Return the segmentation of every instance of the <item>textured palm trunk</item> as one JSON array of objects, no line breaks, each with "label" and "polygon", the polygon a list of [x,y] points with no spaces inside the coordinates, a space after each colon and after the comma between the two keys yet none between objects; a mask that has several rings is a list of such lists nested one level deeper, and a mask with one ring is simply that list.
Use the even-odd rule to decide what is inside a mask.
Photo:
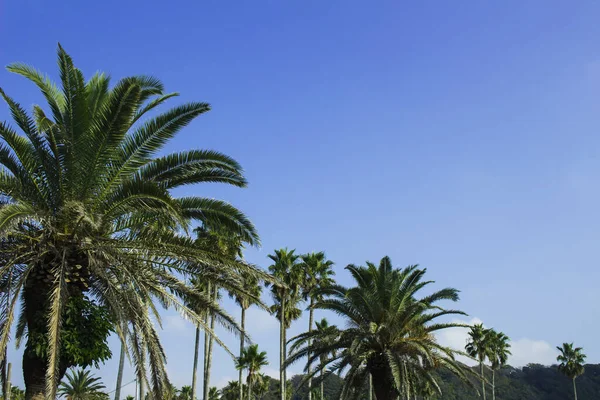
[{"label": "textured palm trunk", "polygon": [[[209,398],[210,377],[212,361],[213,347],[214,337],[210,335],[208,346],[208,353],[206,365],[205,379],[204,390],[204,400],[208,400]],[[214,332],[215,324],[215,316],[213,312],[210,317],[210,328],[212,332]],[[212,297],[214,302],[218,301],[217,300],[218,294],[218,289],[216,286],[213,288]]]},{"label": "textured palm trunk", "polygon": [[485,381],[484,370],[484,366],[483,362],[480,362],[480,375],[482,387],[482,390],[483,400],[486,400],[486,394]]},{"label": "textured palm trunk", "polygon": [[10,400],[11,394],[11,379],[12,365],[13,364],[9,363],[7,365],[7,369],[5,377],[5,389],[4,400]]},{"label": "textured palm trunk", "polygon": [[200,334],[200,330],[199,326],[196,326],[195,338],[194,355],[192,377],[191,399],[194,400],[196,395],[197,377],[197,370],[199,354]]},{"label": "textured palm trunk", "polygon": [[398,400],[398,394],[394,388],[394,383],[390,371],[385,366],[385,361],[376,361],[372,363],[373,367],[371,367],[374,392],[377,400]]},{"label": "textured palm trunk", "polygon": [[280,372],[280,400],[285,400],[285,375],[284,371],[285,353],[285,347],[284,343],[285,339],[285,315],[284,311],[285,307],[285,292],[281,299],[280,310]]},{"label": "textured palm trunk", "polygon": [[492,399],[495,400],[495,369],[492,369]]},{"label": "textured palm trunk", "polygon": [[576,384],[575,379],[577,378],[573,378],[572,380],[573,382],[574,398],[576,400],[577,400],[577,395]]},{"label": "textured palm trunk", "polygon": [[124,366],[125,358],[125,344],[121,342],[121,347],[119,360],[119,364],[116,384],[114,400],[120,400],[121,389],[122,383]]},{"label": "textured palm trunk", "polygon": [[[250,374],[250,372],[248,378],[248,382],[247,389],[248,387],[247,394],[247,400],[251,400],[252,396],[252,380],[253,380]],[[240,386],[240,390],[242,387],[243,386]]]},{"label": "textured palm trunk", "polygon": [[146,395],[145,394],[145,381],[141,375],[139,379],[140,381],[140,400],[145,400]]},{"label": "textured palm trunk", "polygon": [[[310,351],[307,354],[308,361],[307,368],[307,372],[309,376],[308,383],[308,400],[312,400],[312,384],[311,369],[310,356],[311,356]],[[311,298],[310,302],[309,315],[309,328],[308,330],[309,334],[312,333],[313,319],[314,315],[314,298]],[[308,346],[310,350],[310,347],[313,340],[309,339]]]},{"label": "textured palm trunk", "polygon": [[[244,348],[245,336],[245,308],[241,306],[241,327],[242,333],[240,337],[240,348],[239,355],[241,358]],[[243,372],[241,368],[239,371],[238,383],[239,385],[239,400],[243,400]]]},{"label": "textured palm trunk", "polygon": [[369,400],[373,400],[373,381],[372,376],[373,375],[369,374],[369,378],[368,397]]}]

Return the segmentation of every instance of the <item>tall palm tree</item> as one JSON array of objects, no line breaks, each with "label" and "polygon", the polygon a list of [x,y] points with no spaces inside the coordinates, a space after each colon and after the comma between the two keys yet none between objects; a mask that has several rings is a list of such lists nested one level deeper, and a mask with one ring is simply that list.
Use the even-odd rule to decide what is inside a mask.
[{"label": "tall palm tree", "polygon": [[[155,78],[144,76],[127,77],[111,85],[108,75],[97,73],[86,81],[81,71],[75,67],[71,58],[59,45],[58,58],[61,89],[35,69],[24,64],[12,64],[8,69],[29,79],[39,88],[48,107],[33,106],[33,117],[19,104],[0,90],[21,133],[7,123],[0,123],[0,238],[14,242],[0,270],[0,281],[4,282],[10,273],[12,280],[8,301],[0,301],[0,349],[5,348],[14,321],[18,319],[17,339],[27,338],[23,359],[24,380],[28,399],[55,398],[58,383],[69,367],[81,364],[60,339],[66,323],[63,311],[73,301],[87,301],[107,310],[122,341],[127,341],[138,376],[146,378],[149,364],[151,388],[155,396],[161,396],[168,381],[164,366],[165,358],[153,320],[157,304],[176,308],[190,320],[210,330],[201,317],[183,303],[182,296],[193,297],[212,311],[219,309],[212,300],[194,290],[184,279],[197,274],[197,265],[204,261],[218,267],[222,275],[233,277],[242,271],[270,280],[267,274],[245,263],[232,262],[210,252],[196,248],[194,241],[178,234],[196,221],[226,227],[252,244],[258,244],[258,237],[252,224],[239,210],[222,201],[198,197],[173,197],[172,190],[184,185],[215,181],[244,188],[246,182],[239,163],[215,151],[193,150],[159,156],[166,143],[193,120],[211,108],[207,103],[186,103],[156,114],[158,107],[178,94],[165,92],[162,83]],[[237,323],[219,308],[220,316],[233,330],[239,331]],[[19,317],[16,311],[21,298],[23,306]],[[99,360],[89,359],[83,362],[89,364]]]},{"label": "tall palm tree", "polygon": [[[327,347],[337,340],[339,333],[338,328],[334,325],[329,325],[329,324],[326,318],[322,318],[321,321],[316,321],[317,342],[318,340],[317,347]],[[335,350],[330,353],[321,353],[319,361],[320,381],[320,400],[324,400],[324,377],[325,368],[328,357],[335,356]],[[310,335],[313,332],[309,332]]]},{"label": "tall palm tree", "polygon": [[[307,332],[293,338],[294,350],[287,360],[288,365],[310,354],[309,363],[326,355],[323,364],[331,366],[329,373],[345,371],[340,399],[344,400],[352,397],[365,388],[369,375],[372,376],[374,389],[377,400],[394,400],[402,393],[413,393],[412,383],[415,377],[434,383],[436,388],[440,392],[435,376],[428,365],[445,368],[467,382],[467,369],[455,360],[456,351],[437,343],[434,334],[447,328],[462,326],[454,323],[437,322],[440,317],[465,314],[459,311],[441,307],[439,303],[444,300],[458,301],[458,291],[449,287],[417,298],[420,291],[433,282],[423,280],[426,271],[413,266],[402,269],[393,269],[390,258],[386,257],[377,266],[369,262],[365,268],[351,265],[347,267],[357,287],[347,288],[337,285],[323,291],[323,295],[331,296],[316,303],[314,308],[333,310],[346,321],[347,328],[339,331],[335,340],[320,340],[319,331]],[[310,347],[306,344],[314,339]]]},{"label": "tall palm tree", "polygon": [[510,348],[511,346],[509,342],[510,338],[503,333],[490,329],[487,331],[488,341],[488,354],[487,356],[491,364],[492,376],[492,398],[495,400],[495,372],[507,364],[509,354],[511,356]]},{"label": "tall palm tree", "polygon": [[577,400],[576,378],[584,373],[584,364],[586,356],[583,352],[583,348],[580,347],[574,348],[573,343],[563,343],[562,347],[557,347],[560,353],[557,357],[557,361],[560,363],[558,367],[559,371],[568,377],[572,379],[574,394],[574,399]]},{"label": "tall palm tree", "polygon": [[299,256],[295,254],[295,250],[288,250],[288,248],[276,250],[268,256],[274,263],[268,267],[269,272],[282,284],[278,285],[271,284],[271,292],[275,303],[272,307],[272,312],[276,316],[280,323],[280,400],[286,400],[286,382],[287,382],[285,362],[287,353],[287,342],[286,333],[293,320],[300,317],[301,311],[297,306],[300,299],[300,293],[301,275],[298,266],[298,262]]},{"label": "tall palm tree", "polygon": [[486,387],[485,385],[486,381],[484,371],[484,364],[489,352],[489,331],[483,327],[483,324],[476,324],[469,330],[469,340],[465,347],[465,349],[468,355],[474,358],[479,362],[480,370],[480,377],[482,388],[483,399],[486,400]]},{"label": "tall palm tree", "polygon": [[240,370],[246,369],[248,370],[247,381],[247,399],[251,400],[253,391],[253,385],[257,378],[262,378],[258,373],[262,367],[268,365],[267,354],[266,352],[259,352],[258,345],[254,344],[245,348],[240,357],[236,361],[236,368]]},{"label": "tall palm tree", "polygon": [[[314,313],[314,304],[320,299],[320,290],[335,283],[332,277],[334,274],[332,267],[335,264],[331,261],[327,260],[324,252],[313,252],[301,256],[300,268],[304,274],[302,278],[302,287],[304,300],[309,302],[309,326],[308,333],[312,332]],[[308,378],[308,400],[311,400],[312,392],[312,379]],[[307,370],[310,377],[311,366],[309,362]],[[310,353],[308,357],[310,360]]]},{"label": "tall palm tree", "polygon": [[97,400],[105,398],[106,394],[102,391],[106,388],[102,383],[100,378],[93,376],[90,371],[81,369],[76,371],[72,371],[66,375],[67,382],[61,383],[58,393],[68,399],[66,400]]},{"label": "tall palm tree", "polygon": [[120,400],[121,389],[122,385],[124,367],[126,352],[126,345],[123,343],[121,343],[119,361],[117,376],[114,400]]},{"label": "tall palm tree", "polygon": [[[250,275],[246,274],[242,274],[241,278],[247,293],[229,292],[230,296],[234,298],[236,302],[240,307],[241,311],[241,316],[240,320],[241,324],[242,335],[240,335],[240,342],[239,357],[241,357],[244,350],[245,337],[246,333],[245,329],[246,311],[252,304],[261,304],[256,300],[260,298],[262,291],[262,287],[257,279]],[[238,379],[239,387],[243,389],[243,370],[240,368]],[[239,400],[243,400],[243,390],[240,390],[239,396]]]}]

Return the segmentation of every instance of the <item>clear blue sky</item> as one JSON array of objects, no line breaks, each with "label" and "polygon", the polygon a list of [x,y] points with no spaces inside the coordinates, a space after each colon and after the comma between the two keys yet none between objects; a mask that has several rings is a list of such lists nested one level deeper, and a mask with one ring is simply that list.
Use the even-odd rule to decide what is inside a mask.
[{"label": "clear blue sky", "polygon": [[[552,360],[552,347],[567,340],[584,346],[591,362],[600,362],[598,299],[600,220],[600,43],[600,4],[596,1],[339,1],[256,0],[252,1],[85,1],[0,0],[0,65],[22,60],[56,76],[55,49],[59,40],[88,76],[97,70],[109,71],[113,77],[144,73],[162,78],[168,90],[181,92],[181,100],[209,101],[214,109],[183,131],[168,149],[215,148],[240,160],[251,185],[243,190],[209,185],[192,188],[188,191],[229,200],[250,215],[260,231],[264,248],[246,252],[249,261],[268,266],[266,255],[275,248],[290,246],[301,252],[324,249],[335,262],[340,281],[349,283],[342,266],[388,256],[399,266],[420,263],[440,285],[462,289],[460,308],[489,325],[505,331],[525,355],[514,363]],[[193,327],[168,313],[163,335],[169,357],[169,373],[177,385],[189,382],[193,336]],[[272,373],[277,367],[277,327],[273,319],[254,310],[249,333],[270,355]],[[21,78],[1,71],[0,86],[27,106],[42,100],[33,88]],[[212,380],[219,385],[235,375],[231,362],[218,352]],[[113,360],[101,372],[110,387],[116,364]],[[298,333],[307,323],[303,318],[291,330]],[[7,107],[1,107],[0,120],[8,117]],[[225,338],[235,348],[235,338]]]}]

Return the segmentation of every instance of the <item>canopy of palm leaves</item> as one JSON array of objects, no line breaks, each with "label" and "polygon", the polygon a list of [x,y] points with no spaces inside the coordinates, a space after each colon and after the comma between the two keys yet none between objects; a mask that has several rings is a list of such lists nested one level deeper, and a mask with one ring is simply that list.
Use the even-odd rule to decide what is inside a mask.
[{"label": "canopy of palm leaves", "polygon": [[484,362],[486,358],[489,353],[489,331],[483,327],[483,324],[475,324],[470,328],[469,335],[469,340],[465,348],[468,355],[476,359],[480,362]]},{"label": "canopy of palm leaves", "polygon": [[[69,366],[63,364],[59,347],[64,308],[70,298],[87,296],[91,301],[108,309],[121,340],[128,340],[131,356],[139,376],[146,377],[146,365],[150,366],[151,384],[156,397],[166,389],[165,357],[151,315],[161,322],[154,300],[166,307],[174,307],[195,323],[209,329],[197,312],[187,307],[182,298],[192,299],[204,309],[216,309],[213,300],[194,290],[185,278],[196,274],[203,264],[219,270],[210,279],[232,281],[241,272],[268,279],[260,270],[240,262],[233,262],[196,246],[193,240],[177,234],[188,229],[196,221],[229,230],[251,246],[258,243],[256,231],[246,216],[230,204],[217,200],[198,197],[173,197],[170,191],[184,185],[206,182],[217,182],[243,187],[247,184],[240,165],[230,157],[214,151],[191,150],[165,155],[158,154],[170,139],[197,117],[211,109],[207,103],[198,102],[182,104],[161,113],[157,108],[178,93],[165,93],[162,83],[153,77],[135,76],[122,79],[111,86],[109,76],[98,72],[87,81],[60,45],[57,53],[61,88],[35,69],[23,64],[12,64],[8,69],[29,79],[39,88],[47,104],[44,108],[34,105],[32,115],[0,89],[17,127],[0,123],[0,201],[0,238],[11,243],[11,252],[5,253],[0,268],[0,349],[7,345],[19,298],[23,299],[18,336],[41,334],[48,338],[45,351],[37,352],[27,344],[24,360],[26,390],[46,385],[46,398],[54,399],[58,380]],[[222,322],[235,330],[238,326],[226,313],[217,310]],[[36,318],[41,312],[49,318]]]},{"label": "canopy of palm leaves", "polygon": [[498,332],[492,329],[487,331],[488,341],[488,353],[487,357],[490,361],[492,369],[496,370],[506,365],[508,358],[511,354],[510,350],[509,350],[511,346],[509,342],[510,340],[508,336],[501,332]]},{"label": "canopy of palm leaves", "polygon": [[[446,288],[418,298],[420,291],[433,282],[423,280],[426,270],[412,266],[402,269],[393,269],[390,258],[384,257],[378,266],[368,262],[366,268],[349,265],[347,269],[355,280],[356,287],[348,288],[336,285],[322,292],[330,297],[317,302],[316,308],[332,310],[344,319],[348,327],[342,330],[333,330],[322,338],[319,330],[299,335],[293,339],[294,345],[287,363],[293,363],[310,354],[310,361],[324,359],[321,368],[329,366],[331,372],[339,372],[344,378],[340,399],[356,398],[366,386],[369,373],[372,377],[377,400],[397,399],[400,395],[413,396],[424,381],[428,382],[439,392],[439,386],[432,372],[433,368],[446,368],[466,380],[466,369],[454,359],[458,352],[438,344],[433,334],[445,329],[462,325],[450,323],[437,322],[440,317],[452,315],[465,315],[460,311],[442,308],[438,303],[445,300],[458,301],[457,289]],[[335,339],[324,340],[329,335],[335,335]],[[312,346],[307,345],[313,339]]]},{"label": "canopy of palm leaves", "polygon": [[569,378],[573,379],[583,374],[584,372],[584,364],[586,356],[583,352],[583,348],[579,347],[575,348],[573,343],[563,343],[562,347],[557,347],[557,350],[561,353],[556,357],[559,364],[558,369]]},{"label": "canopy of palm leaves", "polygon": [[[281,249],[273,251],[275,253],[268,256],[274,263],[268,267],[269,272],[282,284],[278,286],[271,284],[271,291],[273,299],[275,303],[272,307],[271,310],[278,319],[281,320],[281,313],[283,313],[286,330],[291,324],[291,322],[299,318],[302,312],[297,306],[302,297],[301,286],[303,279],[302,270],[298,261],[300,257],[295,254],[295,250]],[[281,303],[285,296],[285,310],[282,310]]]},{"label": "canopy of palm leaves", "polygon": [[[209,391],[208,400],[219,400],[220,396],[219,390],[215,387],[210,387]],[[188,400],[192,400],[190,396]]]},{"label": "canopy of palm leaves", "polygon": [[70,371],[66,376],[66,382],[61,383],[58,394],[65,396],[69,400],[95,400],[108,399],[108,395],[103,392],[105,388],[100,379],[100,378],[93,376],[90,371],[81,369],[76,371]]},{"label": "canopy of palm leaves", "polygon": [[302,279],[302,287],[304,300],[319,300],[319,289],[330,285],[334,283],[333,277],[335,274],[332,269],[333,261],[327,260],[324,252],[313,252],[301,256],[301,261],[299,265],[300,270],[303,274]]},{"label": "canopy of palm leaves", "polygon": [[249,346],[245,348],[240,357],[236,360],[236,368],[248,370],[248,383],[252,383],[257,375],[257,372],[264,366],[268,365],[267,353],[263,351],[264,352],[259,352],[257,343]]}]

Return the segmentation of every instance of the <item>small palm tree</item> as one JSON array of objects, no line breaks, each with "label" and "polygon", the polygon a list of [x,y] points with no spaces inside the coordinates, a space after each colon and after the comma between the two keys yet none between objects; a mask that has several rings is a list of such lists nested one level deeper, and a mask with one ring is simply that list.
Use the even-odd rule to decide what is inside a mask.
[{"label": "small palm tree", "polygon": [[[209,391],[209,393],[208,400],[219,400],[220,398],[220,394],[219,390],[215,387],[211,387]],[[191,399],[189,400],[195,400],[193,399],[189,398]]]},{"label": "small palm tree", "polygon": [[269,392],[270,388],[270,378],[263,374],[258,373],[256,376],[255,382],[253,385],[253,392],[257,399],[261,399]]},{"label": "small palm tree", "polygon": [[488,359],[490,360],[492,373],[492,398],[495,400],[495,372],[507,364],[509,354],[511,356],[510,348],[511,346],[509,342],[510,338],[503,333],[490,329],[487,331],[488,341]]},{"label": "small palm tree", "polygon": [[281,285],[271,285],[271,291],[275,303],[272,307],[272,312],[276,316],[280,323],[280,400],[286,400],[286,387],[285,382],[287,382],[286,369],[287,341],[287,331],[292,321],[300,317],[301,311],[297,306],[300,300],[300,285],[302,281],[300,271],[298,267],[299,256],[295,254],[295,250],[279,249],[268,256],[274,263],[268,268],[270,273],[283,284]]},{"label": "small palm tree", "polygon": [[187,385],[183,386],[182,386],[178,393],[178,400],[194,400],[194,398],[192,395],[192,387]]},{"label": "small palm tree", "polygon": [[369,262],[365,268],[352,265],[347,267],[355,282],[355,287],[347,288],[337,285],[323,291],[325,298],[314,305],[318,309],[326,309],[334,311],[345,320],[348,328],[339,330],[337,340],[320,340],[319,332],[304,333],[293,338],[295,351],[287,358],[288,365],[310,355],[309,363],[323,358],[321,369],[330,366],[330,373],[344,371],[340,400],[345,400],[358,395],[366,386],[369,375],[372,376],[374,390],[377,400],[397,399],[401,394],[416,394],[412,384],[415,380],[434,382],[438,393],[440,389],[430,365],[446,369],[467,382],[467,369],[454,358],[459,353],[438,343],[434,335],[441,330],[464,325],[437,321],[443,316],[466,315],[460,311],[442,308],[439,304],[443,300],[458,301],[457,289],[448,288],[418,297],[419,292],[433,282],[423,280],[426,271],[413,266],[402,269],[394,269],[389,258],[385,256],[377,266]]},{"label": "small palm tree", "polygon": [[125,398],[125,400],[136,400],[135,397],[131,395],[127,395]]},{"label": "small palm tree", "polygon": [[103,391],[105,387],[102,383],[100,378],[93,376],[90,371],[79,369],[81,370],[71,371],[66,374],[66,382],[61,383],[58,392],[60,395],[64,396],[69,400],[99,400],[107,397]]},{"label": "small palm tree", "polygon": [[242,352],[242,356],[236,360],[236,369],[248,369],[247,382],[247,388],[248,390],[247,399],[251,400],[252,396],[254,382],[262,377],[258,372],[259,372],[262,367],[268,365],[267,354],[266,352],[259,352],[258,345],[255,344],[248,347]]},{"label": "small palm tree", "polygon": [[[321,299],[320,290],[329,286],[335,282],[332,278],[334,274],[332,267],[335,264],[331,261],[327,260],[324,252],[314,252],[301,256],[300,268],[304,274],[302,284],[302,288],[304,300],[309,302],[309,326],[308,333],[312,332],[313,327],[314,309],[314,304]],[[312,394],[312,379],[308,378],[308,400],[311,400]],[[311,366],[309,362],[307,370],[309,377],[311,372]],[[310,359],[310,353],[307,357]]]},{"label": "small palm tree", "polygon": [[[335,325],[329,325],[328,320],[324,318],[316,322],[317,339],[318,343],[316,345],[319,347],[326,347],[331,345],[338,339],[339,331]],[[335,356],[335,352],[329,353],[331,354],[322,353],[319,360],[320,382],[320,399],[324,400],[324,376],[326,361],[328,357]]]},{"label": "small palm tree", "polygon": [[557,347],[560,353],[556,360],[560,363],[558,367],[559,371],[568,377],[572,379],[574,394],[574,399],[577,400],[576,378],[584,373],[584,364],[586,356],[583,352],[583,348],[580,347],[574,348],[573,343],[563,343],[562,347]]},{"label": "small palm tree", "polygon": [[489,341],[488,330],[484,329],[483,324],[477,324],[472,326],[469,332],[469,340],[465,347],[465,349],[468,355],[474,358],[479,362],[480,370],[480,377],[482,388],[483,399],[486,400],[486,393],[484,369],[484,363],[489,353]]},{"label": "small palm tree", "polygon": [[221,390],[221,400],[237,400],[239,395],[240,387],[237,381],[229,381],[225,387]]}]

